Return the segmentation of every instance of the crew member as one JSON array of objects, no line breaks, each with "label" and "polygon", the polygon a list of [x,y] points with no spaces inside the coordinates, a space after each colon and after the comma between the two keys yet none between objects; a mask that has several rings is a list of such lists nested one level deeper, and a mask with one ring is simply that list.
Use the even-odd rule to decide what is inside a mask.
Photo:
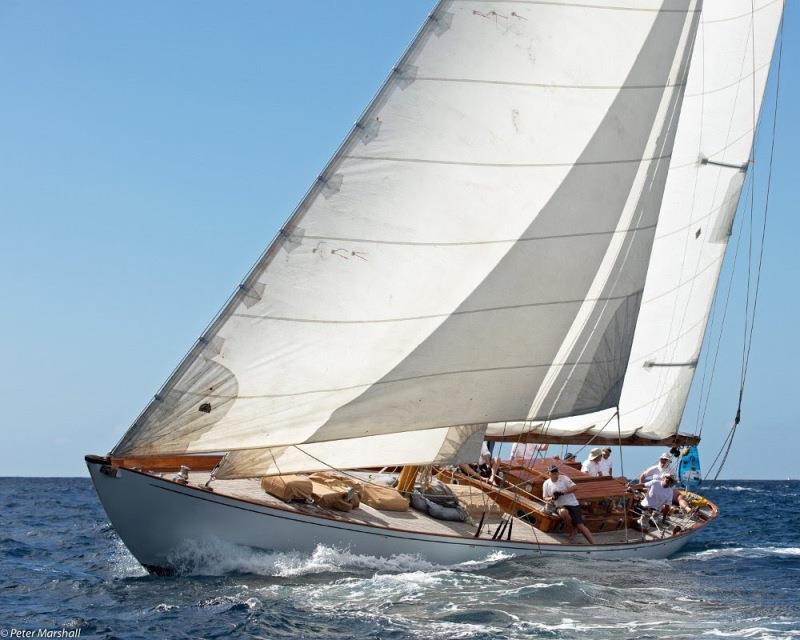
[{"label": "crew member", "polygon": [[656,511],[660,511],[665,518],[670,513],[673,499],[675,480],[671,474],[667,473],[658,477],[653,478],[644,483],[643,487],[647,489],[647,493],[641,502],[642,506]]},{"label": "crew member", "polygon": [[602,450],[602,457],[598,462],[603,476],[613,477],[613,474],[611,456],[612,451],[611,447],[604,447]]},{"label": "crew member", "polygon": [[641,502],[642,507],[658,512],[665,518],[671,513],[672,505],[676,504],[685,512],[690,512],[691,508],[687,501],[675,487],[676,483],[675,477],[671,473],[667,473],[658,477],[654,477],[643,484],[638,485],[633,488],[647,489],[646,495]]},{"label": "crew member", "polygon": [[459,465],[460,470],[466,474],[486,480],[493,483],[499,462],[499,458],[493,460],[491,451],[486,441],[482,443],[481,450],[477,464],[463,464]]},{"label": "crew member", "polygon": [[557,465],[552,465],[548,470],[549,477],[543,484],[543,496],[546,501],[554,504],[560,517],[567,527],[568,539],[570,543],[574,542],[575,529],[578,529],[590,544],[595,544],[592,535],[584,523],[578,500],[574,493],[577,486],[568,476],[560,474]]},{"label": "crew member", "polygon": [[547,450],[548,445],[528,442],[515,442],[512,447],[511,452],[511,462],[520,466],[532,466],[538,452],[543,452]]},{"label": "crew member", "polygon": [[602,450],[598,448],[594,448],[590,452],[587,459],[582,463],[581,471],[593,477],[598,477],[603,475],[602,469],[599,462],[602,458]]},{"label": "crew member", "polygon": [[649,479],[655,477],[659,478],[666,474],[675,475],[670,465],[671,457],[669,452],[663,452],[660,457],[658,464],[652,466],[643,471],[639,478],[639,484],[644,484]]}]

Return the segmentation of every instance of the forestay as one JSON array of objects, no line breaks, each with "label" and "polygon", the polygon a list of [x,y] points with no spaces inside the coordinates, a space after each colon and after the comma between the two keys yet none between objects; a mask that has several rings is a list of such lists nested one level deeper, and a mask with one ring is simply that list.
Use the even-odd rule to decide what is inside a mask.
[{"label": "forestay", "polygon": [[279,235],[217,319],[113,451],[117,455],[241,450],[383,435],[466,424],[577,415],[617,405],[628,360],[699,17],[697,0],[599,0],[535,2],[453,0],[440,3],[371,105]]},{"label": "forestay", "polygon": [[[677,434],[693,377],[752,148],[755,124],[761,105],[783,8],[782,0],[705,0],[663,201],[628,368],[620,401],[620,435],[661,439]],[[612,410],[545,423],[490,424],[487,434],[495,435],[531,432],[533,438],[584,432],[618,436],[618,426]]]}]

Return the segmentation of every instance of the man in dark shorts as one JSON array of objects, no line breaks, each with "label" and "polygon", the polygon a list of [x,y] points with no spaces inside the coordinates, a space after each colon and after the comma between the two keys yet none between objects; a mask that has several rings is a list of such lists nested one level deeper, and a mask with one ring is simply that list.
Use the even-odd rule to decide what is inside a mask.
[{"label": "man in dark shorts", "polygon": [[554,504],[561,519],[565,522],[568,532],[568,540],[571,544],[573,541],[576,527],[590,544],[594,544],[593,538],[583,520],[578,500],[574,493],[577,486],[568,476],[560,474],[557,466],[553,465],[548,469],[549,477],[543,484],[543,496],[545,500]]}]

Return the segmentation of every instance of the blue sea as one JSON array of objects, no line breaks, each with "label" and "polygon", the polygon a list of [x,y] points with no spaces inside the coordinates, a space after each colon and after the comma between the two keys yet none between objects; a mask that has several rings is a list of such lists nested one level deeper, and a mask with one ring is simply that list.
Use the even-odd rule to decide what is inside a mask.
[{"label": "blue sea", "polygon": [[357,549],[318,548],[311,554],[265,553],[237,547],[205,547],[187,560],[184,575],[167,578],[149,576],[129,554],[108,521],[87,478],[0,478],[0,637],[20,637],[20,630],[58,632],[64,637],[141,639],[180,638],[423,638],[427,639],[540,638],[800,638],[800,481],[727,481],[704,487],[703,493],[719,504],[723,515],[676,558],[663,561],[532,560],[494,554],[483,561],[451,566],[436,566],[411,556],[380,558],[359,555]]}]

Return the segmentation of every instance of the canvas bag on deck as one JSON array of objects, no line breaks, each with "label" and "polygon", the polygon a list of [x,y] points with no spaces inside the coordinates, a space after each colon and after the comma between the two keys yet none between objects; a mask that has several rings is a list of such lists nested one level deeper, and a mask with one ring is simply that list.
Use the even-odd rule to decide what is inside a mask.
[{"label": "canvas bag on deck", "polygon": [[312,497],[312,482],[307,477],[299,475],[288,475],[284,476],[268,476],[261,479],[261,486],[264,491],[278,498],[287,502],[295,500],[299,500],[304,501]]}]

